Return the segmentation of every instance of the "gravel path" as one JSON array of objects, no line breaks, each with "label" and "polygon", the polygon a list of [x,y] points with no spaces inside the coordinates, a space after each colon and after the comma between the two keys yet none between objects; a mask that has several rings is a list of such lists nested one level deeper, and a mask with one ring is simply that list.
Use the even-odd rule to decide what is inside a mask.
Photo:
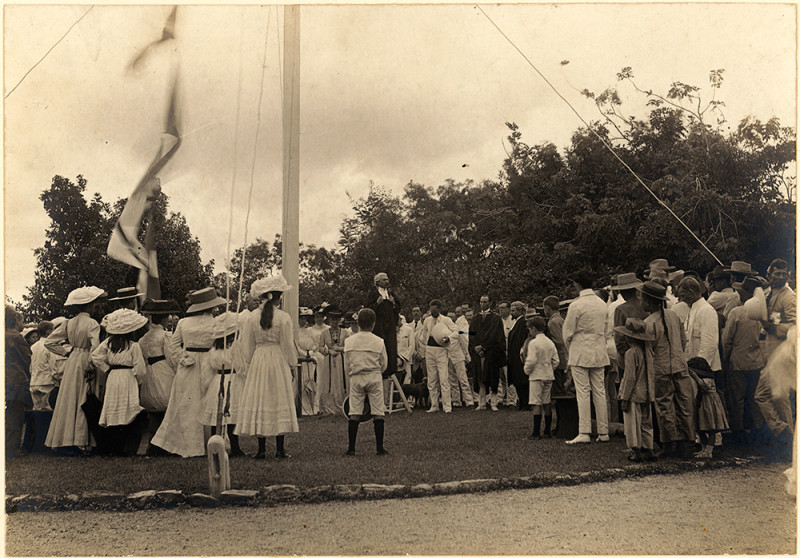
[{"label": "gravel path", "polygon": [[7,515],[6,552],[16,556],[93,555],[145,555],[430,554],[779,554],[796,553],[795,502],[783,491],[785,465],[757,465],[739,469],[723,469],[677,475],[662,475],[595,484],[399,500],[344,502],[264,508],[181,509],[122,513],[81,511],[71,512],[20,512]]}]

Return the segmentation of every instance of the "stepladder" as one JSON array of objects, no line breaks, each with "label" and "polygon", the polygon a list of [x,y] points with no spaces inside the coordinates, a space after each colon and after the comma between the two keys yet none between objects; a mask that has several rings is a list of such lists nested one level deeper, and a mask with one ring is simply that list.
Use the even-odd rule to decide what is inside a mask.
[{"label": "stepladder", "polygon": [[[396,374],[392,374],[389,378],[384,380],[384,389],[387,394],[386,401],[386,413],[390,414],[394,412],[405,410],[410,414],[412,413],[412,408],[404,392]],[[385,388],[388,382],[388,390]]]}]

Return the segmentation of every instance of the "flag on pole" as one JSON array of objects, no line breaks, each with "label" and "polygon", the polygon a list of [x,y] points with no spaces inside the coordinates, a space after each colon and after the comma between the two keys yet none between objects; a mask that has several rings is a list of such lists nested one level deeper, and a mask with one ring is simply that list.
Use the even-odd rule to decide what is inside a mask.
[{"label": "flag on pole", "polygon": [[109,257],[140,269],[138,285],[139,291],[151,298],[160,298],[155,247],[155,235],[151,230],[147,230],[145,246],[138,239],[142,218],[160,192],[160,180],[157,175],[175,154],[181,143],[177,120],[178,81],[177,75],[172,84],[172,89],[165,127],[165,131],[162,135],[160,148],[153,161],[127,201],[119,218],[113,229],[107,250]]}]

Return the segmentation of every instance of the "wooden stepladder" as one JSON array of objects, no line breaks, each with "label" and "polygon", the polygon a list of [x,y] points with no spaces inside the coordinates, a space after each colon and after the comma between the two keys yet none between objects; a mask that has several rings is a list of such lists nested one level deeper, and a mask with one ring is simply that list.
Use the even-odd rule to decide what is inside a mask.
[{"label": "wooden stepladder", "polygon": [[[412,408],[407,399],[402,389],[402,387],[395,373],[388,380],[389,384],[388,397],[388,404],[386,413],[389,414],[405,409],[410,415],[412,412]],[[399,395],[399,400],[395,402],[395,395]]]}]

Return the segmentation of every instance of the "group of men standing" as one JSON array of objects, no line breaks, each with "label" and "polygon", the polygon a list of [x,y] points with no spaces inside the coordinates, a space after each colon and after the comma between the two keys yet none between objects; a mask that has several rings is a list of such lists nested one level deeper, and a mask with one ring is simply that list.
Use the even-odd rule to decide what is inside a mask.
[{"label": "group of men standing", "polygon": [[[547,321],[547,335],[557,347],[559,363],[555,370],[554,396],[574,389],[579,415],[579,434],[567,444],[590,443],[592,428],[591,407],[594,403],[596,441],[609,441],[609,419],[618,420],[616,388],[622,379],[628,338],[613,331],[631,319],[642,320],[655,340],[647,344],[652,360],[653,386],[651,398],[656,434],[667,455],[685,455],[695,442],[697,387],[689,375],[688,361],[707,363],[725,405],[735,437],[765,422],[772,434],[789,439],[794,431],[788,399],[771,397],[768,381],[760,372],[775,347],[787,337],[788,330],[796,323],[795,294],[787,284],[789,264],[775,259],[762,280],[746,261],[718,267],[703,280],[696,272],[675,270],[665,259],[653,260],[640,278],[634,273],[618,274],[605,289],[594,289],[594,277],[582,269],[571,276],[579,296],[569,302],[551,296],[545,298],[539,311],[519,301],[500,303],[495,313],[490,295],[481,296],[477,313],[466,303],[445,316],[441,301],[432,300],[425,315],[420,306],[414,306],[408,323],[400,314],[400,302],[388,289],[387,274],[376,275],[376,292],[372,302],[378,315],[384,317],[385,330],[375,330],[385,340],[391,363],[406,379],[426,377],[431,406],[429,412],[450,412],[454,406],[475,406],[476,410],[495,409],[502,403],[528,409],[528,382],[520,352],[529,340],[528,320],[541,312]],[[749,319],[742,305],[762,286],[766,294],[767,320]],[[397,328],[392,336],[391,319]]]}]

